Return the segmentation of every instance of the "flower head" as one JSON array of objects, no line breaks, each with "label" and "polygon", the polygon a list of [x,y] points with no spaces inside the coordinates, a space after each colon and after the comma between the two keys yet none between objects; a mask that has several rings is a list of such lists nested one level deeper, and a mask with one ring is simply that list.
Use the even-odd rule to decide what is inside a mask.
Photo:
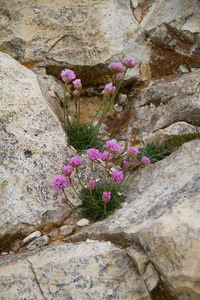
[{"label": "flower head", "polygon": [[76,168],[82,164],[83,162],[83,160],[78,157],[73,157],[69,160],[69,164],[74,167]]},{"label": "flower head", "polygon": [[64,176],[60,175],[59,175],[55,177],[54,178],[54,179],[51,184],[52,185],[50,186],[55,188],[55,191],[59,192],[65,188],[63,187],[67,187],[67,185],[66,178]]},{"label": "flower head", "polygon": [[116,87],[112,85],[114,84],[111,82],[107,84],[106,85],[103,91],[102,90],[102,94],[106,95],[104,96],[109,96],[114,94],[116,90]]},{"label": "flower head", "polygon": [[64,166],[63,168],[63,172],[66,176],[70,176],[72,172],[72,170],[71,166]]},{"label": "flower head", "polygon": [[113,167],[113,163],[108,163],[107,168],[110,169]]},{"label": "flower head", "polygon": [[101,159],[104,161],[106,161],[107,159],[108,156],[108,161],[110,161],[112,158],[112,154],[107,151],[104,151],[101,155]]},{"label": "flower head", "polygon": [[102,197],[104,202],[108,202],[110,200],[111,196],[111,192],[103,192],[103,197]]},{"label": "flower head", "polygon": [[68,203],[67,199],[63,197],[62,196],[61,201],[63,204]]},{"label": "flower head", "polygon": [[126,67],[128,68],[132,68],[136,65],[135,64],[136,59],[135,58],[131,58],[130,56],[126,58],[123,59],[125,60],[123,60]]},{"label": "flower head", "polygon": [[112,174],[112,177],[113,181],[119,183],[123,178],[123,173],[120,171],[116,171],[118,170],[114,171]]},{"label": "flower head", "polygon": [[143,156],[140,162],[140,165],[143,167],[148,166],[146,165],[150,164],[150,159],[148,157],[144,156]]},{"label": "flower head", "polygon": [[123,167],[125,168],[129,168],[130,165],[129,162],[124,160],[123,163]]},{"label": "flower head", "polygon": [[134,159],[131,163],[131,164],[134,169],[137,165],[136,159],[135,161]]},{"label": "flower head", "polygon": [[129,149],[128,147],[128,153],[131,158],[135,158],[139,153],[139,150],[138,149],[134,147],[130,147]]},{"label": "flower head", "polygon": [[66,70],[62,70],[60,74],[62,78],[63,81],[65,82],[69,82],[74,79],[76,78],[76,76],[75,74],[72,70],[68,69],[64,69]]},{"label": "flower head", "polygon": [[82,88],[81,79],[77,79],[73,81],[74,87],[75,88],[79,89]]},{"label": "flower head", "polygon": [[122,73],[117,73],[115,77],[115,79],[116,81],[120,81],[122,78]]},{"label": "flower head", "polygon": [[95,187],[95,180],[89,180],[88,185],[87,183],[87,187],[89,190],[93,190]]},{"label": "flower head", "polygon": [[89,148],[87,151],[88,155],[88,158],[92,160],[96,160],[100,158],[101,158],[101,154],[98,149],[93,148]]},{"label": "flower head", "polygon": [[106,148],[109,152],[113,152],[120,151],[120,148],[116,141],[112,140],[108,140],[110,141],[107,141],[106,146]]},{"label": "flower head", "polygon": [[122,68],[123,67],[121,63],[113,62],[111,63],[110,63],[108,67],[111,72],[116,73],[120,72],[120,71]]}]

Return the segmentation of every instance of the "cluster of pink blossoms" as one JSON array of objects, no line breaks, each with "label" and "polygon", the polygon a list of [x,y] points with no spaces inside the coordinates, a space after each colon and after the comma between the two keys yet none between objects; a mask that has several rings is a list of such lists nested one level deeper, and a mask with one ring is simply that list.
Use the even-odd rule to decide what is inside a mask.
[{"label": "cluster of pink blossoms", "polygon": [[107,84],[106,85],[103,91],[102,90],[102,94],[104,94],[104,96],[109,96],[114,94],[116,90],[116,87],[112,85],[114,84],[111,82]]},{"label": "cluster of pink blossoms", "polygon": [[121,63],[113,62],[111,63],[110,63],[108,67],[111,72],[115,73],[119,73],[123,67]]},{"label": "cluster of pink blossoms", "polygon": [[76,168],[82,164],[83,162],[83,160],[78,157],[73,157],[69,160],[69,164],[74,167]]},{"label": "cluster of pink blossoms", "polygon": [[108,192],[104,191],[103,193],[103,197],[102,197],[104,202],[108,202],[110,200],[111,196],[111,192]]},{"label": "cluster of pink blossoms", "polygon": [[66,70],[62,70],[60,74],[62,78],[63,81],[65,82],[69,82],[74,79],[76,78],[76,76],[75,74],[72,70],[68,69],[64,69]]},{"label": "cluster of pink blossoms", "polygon": [[135,158],[139,153],[139,150],[138,149],[134,147],[130,147],[129,149],[128,147],[128,153],[131,158]]},{"label": "cluster of pink blossoms", "polygon": [[136,59],[135,58],[131,58],[130,56],[126,58],[123,59],[125,60],[123,60],[126,67],[128,68],[132,68],[136,65],[135,64]]},{"label": "cluster of pink blossoms", "polygon": [[95,180],[89,180],[88,185],[87,183],[87,187],[89,190],[93,190],[95,187]]},{"label": "cluster of pink blossoms", "polygon": [[64,166],[63,168],[63,172],[66,176],[70,176],[72,172],[72,167],[70,166]]},{"label": "cluster of pink blossoms", "polygon": [[93,148],[89,148],[87,151],[88,155],[88,158],[92,160],[96,160],[101,158],[101,154],[98,149]]},{"label": "cluster of pink blossoms", "polygon": [[120,148],[116,141],[110,140],[108,141],[107,141],[106,145],[106,149],[110,152],[115,152],[118,151],[116,152],[120,151]]},{"label": "cluster of pink blossoms", "polygon": [[81,79],[77,79],[73,81],[74,88],[79,89],[81,89],[82,88]]},{"label": "cluster of pink blossoms", "polygon": [[112,175],[112,180],[115,182],[120,183],[123,178],[123,172],[119,171],[118,172],[117,170],[113,172]]},{"label": "cluster of pink blossoms", "polygon": [[[104,151],[101,155],[101,159],[104,161],[108,160],[107,159],[107,157],[109,162],[112,158],[112,154],[107,151]],[[108,156],[109,154],[109,158]]]},{"label": "cluster of pink blossoms", "polygon": [[143,156],[140,162],[140,165],[143,167],[148,166],[146,165],[150,164],[150,159],[148,157],[144,156]]},{"label": "cluster of pink blossoms", "polygon": [[55,191],[59,192],[63,190],[66,186],[67,188],[67,184],[66,179],[64,176],[60,175],[56,176],[55,175],[54,179],[51,184],[52,185],[50,186],[55,188]]}]

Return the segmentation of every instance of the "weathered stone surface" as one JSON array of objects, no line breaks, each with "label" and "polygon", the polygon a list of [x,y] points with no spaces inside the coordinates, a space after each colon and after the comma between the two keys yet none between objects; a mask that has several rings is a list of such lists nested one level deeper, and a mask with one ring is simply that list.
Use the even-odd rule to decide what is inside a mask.
[{"label": "weathered stone surface", "polygon": [[27,238],[23,239],[22,244],[22,246],[28,243],[33,241],[35,239],[41,236],[42,235],[40,231],[36,231],[34,232],[26,237]]},{"label": "weathered stone surface", "polygon": [[152,81],[149,86],[138,91],[138,96],[136,91],[138,90],[132,89],[131,96],[131,118],[129,123],[121,131],[121,136],[130,140],[133,144],[137,144],[138,141],[145,143],[146,140],[150,139],[151,135],[161,129],[163,129],[175,123],[182,121],[192,125],[200,126],[200,86],[199,81],[200,71],[196,69],[196,71],[189,73],[177,78],[175,78],[161,82]]},{"label": "weathered stone surface", "polygon": [[[1,184],[0,227],[7,222],[13,223],[15,225],[22,222],[37,225],[41,223],[45,226],[45,216],[47,216],[47,211],[51,211],[51,216],[54,215],[54,220],[46,217],[46,223],[65,220],[69,213],[68,209],[63,207],[60,200],[61,196],[54,192],[54,189],[50,187],[51,182],[56,175],[61,175],[63,166],[67,164],[68,159],[77,154],[71,151],[67,147],[67,139],[59,121],[44,99],[37,81],[36,75],[31,71],[18,63],[6,54],[0,53],[0,78],[3,83],[1,91],[1,99],[3,100],[1,106],[1,139],[4,143],[1,143]],[[86,158],[83,164],[79,169],[79,174],[83,182],[87,183],[90,168]],[[73,203],[81,204],[70,187],[68,189],[69,197]],[[81,187],[73,179],[75,185],[78,191]],[[59,215],[55,214],[58,208]]]},{"label": "weathered stone surface", "polygon": [[151,299],[143,280],[131,262],[125,251],[112,245],[110,242],[88,241],[86,243],[70,244],[62,245],[39,250],[29,254],[21,254],[14,257],[5,257],[0,260],[0,280],[4,283],[1,288],[1,294],[2,300],[7,299],[16,299],[29,297],[33,299],[117,299],[144,300]]},{"label": "weathered stone surface", "polygon": [[40,248],[46,245],[48,245],[50,240],[48,236],[44,235],[42,236],[41,236],[37,238],[27,245],[27,246],[20,248],[19,252],[20,250],[20,252],[30,250],[34,250],[38,248]]},{"label": "weathered stone surface", "polygon": [[76,74],[82,75],[83,82],[95,82],[99,79],[101,82],[105,74],[105,65],[115,55],[124,51],[124,47],[137,26],[137,22],[133,17],[130,7],[130,1],[101,1],[97,0],[73,1],[68,1],[67,6],[65,1],[61,0],[47,1],[38,1],[36,6],[29,0],[25,4],[17,0],[10,1],[1,1],[2,14],[1,27],[1,33],[2,41],[0,50],[6,52],[22,62],[36,62],[42,66],[46,66],[50,73],[58,77],[61,69],[66,67],[75,68]]},{"label": "weathered stone surface", "polygon": [[81,227],[86,226],[90,224],[90,221],[87,219],[84,218],[80,220],[76,223],[76,225]]},{"label": "weathered stone surface", "polygon": [[200,180],[199,176],[200,162],[200,141],[196,140],[185,144],[178,150],[163,160],[158,162],[143,169],[128,193],[128,198],[122,208],[117,211],[107,219],[101,222],[92,225],[89,229],[85,230],[70,238],[71,241],[76,241],[88,238],[110,240],[116,244],[127,246],[135,245],[136,249],[132,255],[137,263],[139,272],[144,275],[148,262],[152,263],[160,278],[164,281],[177,297],[171,299],[195,300],[200,297],[200,291],[198,282],[200,275],[200,264],[199,260],[200,250],[200,228],[199,217],[200,207],[199,203],[200,197]]}]

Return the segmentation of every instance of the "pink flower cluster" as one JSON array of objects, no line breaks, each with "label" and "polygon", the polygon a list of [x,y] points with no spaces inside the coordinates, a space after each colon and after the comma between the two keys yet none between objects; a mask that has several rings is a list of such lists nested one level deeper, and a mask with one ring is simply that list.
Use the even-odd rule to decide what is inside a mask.
[{"label": "pink flower cluster", "polygon": [[130,165],[129,162],[124,160],[123,163],[124,168],[129,168]]},{"label": "pink flower cluster", "polygon": [[74,87],[75,88],[79,88],[79,90],[82,86],[81,81],[81,79],[77,79],[73,81]]},{"label": "pink flower cluster", "polygon": [[113,62],[111,63],[110,63],[108,67],[111,72],[116,73],[120,72],[122,68],[123,67],[121,63]]},{"label": "pink flower cluster", "polygon": [[135,64],[136,59],[135,58],[131,58],[130,56],[126,58],[123,59],[125,60],[123,60],[126,67],[128,68],[132,68],[136,65]]},{"label": "pink flower cluster", "polygon": [[139,150],[138,149],[134,147],[130,147],[129,149],[128,147],[128,153],[131,158],[135,158],[139,153]]},{"label": "pink flower cluster", "polygon": [[115,77],[115,79],[118,83],[122,78],[122,73],[117,73]]},{"label": "pink flower cluster", "polygon": [[87,183],[87,187],[89,190],[93,190],[95,187],[95,180],[89,180],[88,185]]},{"label": "pink flower cluster", "polygon": [[69,164],[74,167],[76,168],[82,164],[83,162],[83,160],[78,157],[73,157],[69,160]]},{"label": "pink flower cluster", "polygon": [[87,150],[88,156],[89,159],[93,160],[97,160],[97,159],[101,158],[101,154],[98,149],[92,148],[91,148]]},{"label": "pink flower cluster", "polygon": [[[101,154],[101,158],[104,162],[105,161],[107,160],[107,156],[108,157],[108,161],[110,161],[112,158],[112,154],[107,151],[105,151]],[[109,158],[108,156],[109,155]]]},{"label": "pink flower cluster", "polygon": [[72,70],[68,69],[64,69],[66,70],[62,70],[60,74],[62,78],[62,79],[64,82],[68,82],[76,78],[76,75],[75,74]]},{"label": "pink flower cluster", "polygon": [[113,152],[120,151],[120,148],[116,141],[110,140],[109,141],[108,140],[106,144],[106,148],[109,152]]},{"label": "pink flower cluster", "polygon": [[140,162],[140,165],[143,167],[148,166],[146,165],[150,164],[150,159],[148,157],[144,156],[143,156]]},{"label": "pink flower cluster", "polygon": [[110,200],[111,196],[111,192],[105,192],[104,190],[103,195],[103,200],[104,202],[108,202]]},{"label": "pink flower cluster", "polygon": [[106,96],[113,95],[115,93],[116,89],[116,87],[112,85],[114,84],[111,82],[107,84],[106,85],[103,91],[102,90],[102,94],[104,94]]},{"label": "pink flower cluster", "polygon": [[65,188],[63,187],[67,187],[67,185],[66,178],[64,176],[60,175],[59,175],[55,177],[54,178],[54,179],[51,184],[52,185],[50,186],[55,188],[55,191],[59,192]]},{"label": "pink flower cluster", "polygon": [[123,178],[123,173],[120,171],[116,171],[118,170],[114,171],[112,174],[112,177],[113,181],[119,183]]},{"label": "pink flower cluster", "polygon": [[72,167],[70,166],[64,166],[63,168],[63,172],[66,176],[70,176],[72,172]]}]

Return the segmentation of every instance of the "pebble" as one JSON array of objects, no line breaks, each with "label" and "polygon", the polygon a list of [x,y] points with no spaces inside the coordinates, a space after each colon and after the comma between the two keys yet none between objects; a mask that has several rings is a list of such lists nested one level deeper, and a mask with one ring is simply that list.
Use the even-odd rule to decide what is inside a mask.
[{"label": "pebble", "polygon": [[82,218],[84,219],[79,220],[76,224],[77,226],[81,227],[89,225],[89,223],[90,223],[88,219]]},{"label": "pebble", "polygon": [[118,96],[119,103],[121,104],[126,102],[127,100],[127,95],[125,94],[120,93]]},{"label": "pebble", "polygon": [[50,239],[49,238],[48,236],[44,235],[42,236],[37,238],[25,247],[28,250],[33,250],[44,246],[48,244],[49,244]]},{"label": "pebble", "polygon": [[117,102],[114,106],[114,110],[117,112],[122,112],[123,108],[123,107],[118,105],[118,104]]},{"label": "pebble", "polygon": [[41,236],[42,235],[40,231],[36,231],[32,233],[25,238],[23,240],[21,244],[21,246],[23,246],[28,243],[29,243],[35,239]]}]

